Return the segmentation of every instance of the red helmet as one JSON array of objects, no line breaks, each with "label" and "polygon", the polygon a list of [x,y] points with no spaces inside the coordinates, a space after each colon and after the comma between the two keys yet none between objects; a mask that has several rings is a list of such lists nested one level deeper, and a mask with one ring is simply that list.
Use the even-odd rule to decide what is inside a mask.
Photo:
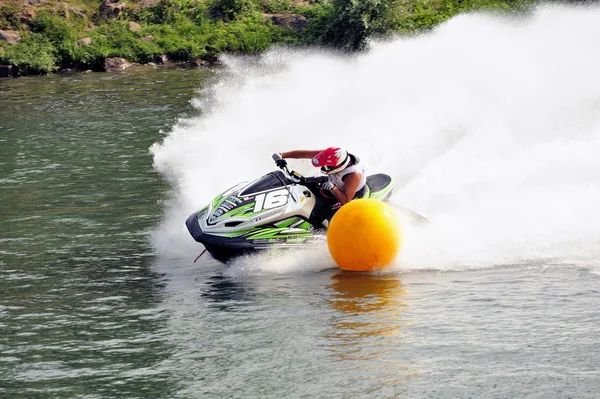
[{"label": "red helmet", "polygon": [[350,162],[350,157],[347,151],[341,148],[333,147],[329,147],[316,155],[312,160],[312,164],[316,167],[321,167],[322,172],[329,175],[339,172],[347,167]]}]

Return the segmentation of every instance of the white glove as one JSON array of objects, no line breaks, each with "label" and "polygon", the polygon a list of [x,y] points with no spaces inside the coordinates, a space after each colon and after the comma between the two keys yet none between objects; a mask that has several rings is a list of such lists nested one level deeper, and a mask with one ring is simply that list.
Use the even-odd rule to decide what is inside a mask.
[{"label": "white glove", "polygon": [[272,156],[273,160],[276,161],[282,160],[283,158],[281,154],[282,153],[274,153]]},{"label": "white glove", "polygon": [[328,181],[321,185],[321,189],[326,190],[328,190],[332,192],[336,187],[332,182]]}]

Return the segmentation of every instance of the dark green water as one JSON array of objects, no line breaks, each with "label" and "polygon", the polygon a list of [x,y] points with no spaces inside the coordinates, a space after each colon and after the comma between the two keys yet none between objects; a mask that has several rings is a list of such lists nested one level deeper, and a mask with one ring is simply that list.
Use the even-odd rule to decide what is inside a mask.
[{"label": "dark green water", "polygon": [[170,376],[151,371],[154,365],[168,358],[169,347],[163,338],[149,333],[160,329],[166,316],[156,309],[162,295],[163,280],[151,267],[154,253],[147,236],[161,216],[160,202],[168,188],[153,171],[148,147],[162,137],[161,129],[168,129],[178,117],[192,111],[189,101],[195,90],[203,85],[206,71],[158,71],[147,74],[117,75],[96,74],[0,80],[0,231],[0,396],[15,397],[67,397],[97,395],[128,397],[170,397]]},{"label": "dark green water", "polygon": [[[163,230],[160,224],[173,190],[153,169],[149,147],[163,138],[180,117],[199,113],[188,103],[212,72],[173,70],[141,74],[54,76],[0,81],[0,397],[5,398],[463,398],[597,398],[600,391],[600,302],[598,265],[530,263],[493,266],[469,271],[457,265],[442,265],[436,270],[415,268],[379,275],[341,273],[336,269],[321,270],[303,253],[293,260],[252,258],[227,268],[205,258],[193,264],[193,256],[202,249],[183,232],[184,215],[176,235]],[[155,238],[186,240],[182,257],[158,252],[150,239]]]}]

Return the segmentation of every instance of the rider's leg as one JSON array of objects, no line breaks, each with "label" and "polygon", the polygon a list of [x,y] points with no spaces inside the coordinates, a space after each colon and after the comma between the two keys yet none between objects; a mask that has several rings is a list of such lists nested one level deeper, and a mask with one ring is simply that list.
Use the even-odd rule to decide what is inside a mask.
[{"label": "rider's leg", "polygon": [[310,223],[317,228],[327,227],[328,221],[332,217],[336,210],[331,208],[335,204],[335,200],[330,199],[324,197],[320,195],[316,195],[315,198],[316,202],[312,212],[311,213],[309,220]]},{"label": "rider's leg", "polygon": [[[315,196],[316,203],[310,216],[309,222],[317,227],[322,227],[320,226],[328,227],[329,222],[333,216],[339,208],[337,200],[324,197],[320,195]],[[366,185],[355,193],[354,199],[360,198],[364,197],[367,191],[367,187]]]}]

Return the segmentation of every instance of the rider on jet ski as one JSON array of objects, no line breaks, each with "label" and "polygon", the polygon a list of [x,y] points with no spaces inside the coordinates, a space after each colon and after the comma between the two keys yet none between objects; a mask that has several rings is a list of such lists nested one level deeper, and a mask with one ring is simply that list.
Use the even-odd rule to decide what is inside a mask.
[{"label": "rider on jet ski", "polygon": [[272,154],[278,167],[282,168],[287,165],[285,158],[292,159],[312,159],[313,166],[321,168],[322,173],[328,175],[328,181],[322,185],[321,189],[331,193],[335,200],[325,193],[324,198],[318,199],[310,219],[318,224],[322,223],[326,226],[337,209],[353,199],[363,197],[366,190],[366,178],[365,169],[359,158],[343,149],[336,147],[330,147],[323,150],[296,150]]}]

